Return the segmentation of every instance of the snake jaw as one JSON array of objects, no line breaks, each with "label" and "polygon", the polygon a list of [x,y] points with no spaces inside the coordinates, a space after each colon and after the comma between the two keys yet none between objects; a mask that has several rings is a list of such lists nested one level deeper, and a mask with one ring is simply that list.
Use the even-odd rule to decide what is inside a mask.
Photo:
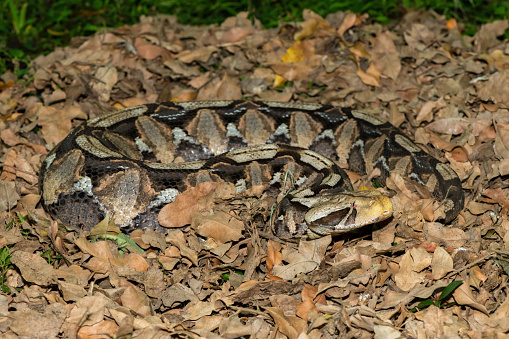
[{"label": "snake jaw", "polygon": [[327,196],[293,199],[311,208],[305,213],[305,219],[310,229],[314,232],[323,235],[329,234],[333,235],[338,234],[345,233],[357,228],[382,221],[392,216],[393,208],[391,199],[383,195],[377,191],[357,191],[353,192],[345,192],[333,195]]}]

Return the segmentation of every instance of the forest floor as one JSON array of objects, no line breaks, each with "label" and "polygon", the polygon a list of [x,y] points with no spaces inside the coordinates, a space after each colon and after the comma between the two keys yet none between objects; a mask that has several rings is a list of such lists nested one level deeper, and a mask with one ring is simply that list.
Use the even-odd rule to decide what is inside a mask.
[{"label": "forest floor", "polygon": [[[18,79],[11,73],[2,74],[0,85],[0,219],[5,225],[0,228],[0,334],[6,338],[158,338],[171,337],[194,338],[350,338],[420,338],[493,337],[509,333],[509,293],[507,285],[509,265],[509,41],[499,39],[509,27],[508,20],[485,24],[474,37],[462,36],[460,24],[431,12],[410,12],[400,21],[387,26],[371,23],[366,16],[340,12],[323,18],[311,12],[304,12],[305,22],[266,29],[240,14],[214,26],[182,26],[171,16],[145,17],[139,24],[73,40],[72,45],[35,59],[26,78]],[[133,232],[127,245],[99,240],[88,232],[69,230],[50,219],[39,205],[38,173],[46,153],[82,121],[119,108],[154,102],[227,99],[314,102],[372,110],[402,130],[435,157],[451,166],[461,178],[466,198],[465,207],[454,221],[446,225],[438,221],[440,207],[402,181],[393,183],[395,214],[388,224],[373,231],[370,226],[350,235],[303,240],[298,243],[280,242],[238,219],[225,224],[203,216],[189,227],[172,227],[164,234],[150,230]],[[216,199],[214,209],[224,211],[232,204],[243,205],[242,199]],[[194,205],[206,203],[195,195]],[[267,209],[262,198],[258,207]],[[358,177],[354,185],[366,182]]]}]

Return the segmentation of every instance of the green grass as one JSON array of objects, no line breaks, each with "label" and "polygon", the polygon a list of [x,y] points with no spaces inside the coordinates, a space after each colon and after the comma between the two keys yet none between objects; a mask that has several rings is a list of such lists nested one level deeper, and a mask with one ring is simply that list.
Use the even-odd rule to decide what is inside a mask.
[{"label": "green grass", "polygon": [[284,1],[262,0],[234,0],[224,1],[194,0],[191,6],[189,0],[18,0],[2,0],[0,4],[0,68],[0,75],[8,69],[13,71],[19,76],[24,75],[31,59],[40,54],[50,53],[55,47],[69,44],[72,37],[91,35],[100,30],[138,22],[140,15],[151,15],[159,13],[176,15],[182,24],[206,24],[219,23],[241,11],[248,11],[251,17],[255,17],[261,21],[265,27],[276,27],[280,21],[301,20],[302,10],[308,8],[323,16],[333,12],[349,10],[353,12],[368,13],[375,20],[384,24],[402,16],[407,8],[433,9],[439,13],[452,17],[465,24],[467,34],[473,34],[481,24],[495,20],[508,18],[509,4],[506,0],[485,1],[481,0],[405,0],[401,1],[389,0],[373,0],[369,1],[347,0],[331,2],[330,0],[288,0]]}]

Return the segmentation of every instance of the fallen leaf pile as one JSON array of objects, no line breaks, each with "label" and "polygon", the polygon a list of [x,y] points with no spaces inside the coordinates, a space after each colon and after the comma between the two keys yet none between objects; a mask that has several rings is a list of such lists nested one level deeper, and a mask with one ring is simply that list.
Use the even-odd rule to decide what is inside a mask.
[{"label": "fallen leaf pile", "polygon": [[[0,249],[0,337],[130,338],[197,337],[307,338],[368,337],[470,338],[491,337],[509,334],[509,294],[507,286],[509,266],[509,41],[501,39],[509,26],[508,20],[483,25],[474,37],[462,36],[460,24],[431,12],[411,12],[389,27],[374,23],[366,16],[340,12],[324,18],[305,10],[302,24],[282,24],[276,29],[266,29],[242,13],[216,26],[183,26],[172,16],[141,17],[141,23],[73,41],[72,45],[35,59],[26,78],[18,79],[11,73],[2,74],[0,85]],[[387,187],[394,191],[395,218],[376,230],[367,229],[340,237],[326,237],[294,243],[281,241],[259,226],[261,221],[254,217],[271,208],[260,197],[260,186],[241,199],[230,184],[206,183],[183,193],[159,215],[166,233],[136,230],[129,237],[115,236],[115,226],[105,220],[94,235],[68,230],[48,218],[38,204],[38,171],[47,152],[81,122],[117,108],[153,102],[213,99],[248,99],[311,102],[370,109],[397,126],[438,159],[449,164],[460,176],[466,196],[465,208],[450,226],[437,222],[444,209],[403,178],[392,176]]]}]

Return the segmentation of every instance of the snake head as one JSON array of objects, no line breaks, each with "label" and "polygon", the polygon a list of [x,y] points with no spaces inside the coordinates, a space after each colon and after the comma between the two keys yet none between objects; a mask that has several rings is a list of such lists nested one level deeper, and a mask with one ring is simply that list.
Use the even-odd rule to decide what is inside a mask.
[{"label": "snake head", "polygon": [[391,199],[383,195],[378,191],[356,191],[352,192],[346,192],[330,195],[309,197],[293,198],[291,202],[297,202],[310,208],[305,214],[305,220],[310,230],[318,234],[323,235],[329,234],[334,235],[348,232],[366,225],[376,223],[384,220],[392,216],[393,208]]}]

